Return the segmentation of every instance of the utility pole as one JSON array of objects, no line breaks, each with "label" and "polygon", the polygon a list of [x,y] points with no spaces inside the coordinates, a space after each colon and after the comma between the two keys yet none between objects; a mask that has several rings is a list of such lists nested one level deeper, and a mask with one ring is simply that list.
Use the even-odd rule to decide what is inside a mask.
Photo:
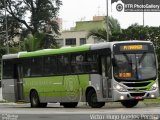
[{"label": "utility pole", "polygon": [[[144,6],[143,9],[143,28],[144,26],[144,14],[145,10],[144,12]],[[144,0],[143,1],[143,6],[144,4]]]},{"label": "utility pole", "polygon": [[108,12],[108,0],[106,0],[106,14],[107,12],[106,19],[106,23],[107,21],[106,26],[107,38],[107,42],[109,42],[109,29],[108,25],[109,25]]},{"label": "utility pole", "polygon": [[5,18],[6,30],[6,37],[7,49],[7,54],[9,54],[9,46],[8,33],[8,26],[7,19],[7,15],[6,11],[7,11],[6,1],[4,0],[5,13]]}]

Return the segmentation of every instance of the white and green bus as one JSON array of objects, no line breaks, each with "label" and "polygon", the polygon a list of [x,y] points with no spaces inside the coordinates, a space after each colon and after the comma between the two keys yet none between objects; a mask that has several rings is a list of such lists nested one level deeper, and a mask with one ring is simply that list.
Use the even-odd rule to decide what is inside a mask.
[{"label": "white and green bus", "polygon": [[123,106],[128,107],[132,107],[136,106],[138,102],[145,99],[150,99],[159,97],[158,79],[157,74],[158,72],[156,55],[154,51],[154,47],[152,43],[148,41],[122,41],[120,42],[106,42],[97,44],[89,45],[84,45],[77,47],[69,47],[58,49],[48,49],[31,52],[22,52],[15,54],[10,54],[2,56],[2,91],[3,99],[10,101],[16,102],[21,101],[30,102],[32,107],[46,107],[48,103],[58,103],[65,107],[76,107],[79,102],[87,102],[90,107],[97,108],[103,107],[105,104],[105,102],[121,102]]}]

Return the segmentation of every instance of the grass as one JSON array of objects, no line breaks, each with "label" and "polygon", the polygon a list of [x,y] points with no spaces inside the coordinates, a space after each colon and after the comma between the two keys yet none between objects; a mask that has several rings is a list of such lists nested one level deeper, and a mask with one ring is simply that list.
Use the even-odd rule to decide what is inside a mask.
[{"label": "grass", "polygon": [[8,102],[4,100],[0,100],[0,103],[6,103]]},{"label": "grass", "polygon": [[146,104],[160,104],[160,97],[156,99],[146,99],[143,101],[142,102]]}]

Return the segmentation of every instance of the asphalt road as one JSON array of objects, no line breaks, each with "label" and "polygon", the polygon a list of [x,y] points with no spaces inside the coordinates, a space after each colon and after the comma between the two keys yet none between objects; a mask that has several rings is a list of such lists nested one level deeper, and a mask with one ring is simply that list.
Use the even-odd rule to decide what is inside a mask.
[{"label": "asphalt road", "polygon": [[160,120],[160,105],[156,105],[152,106],[152,105],[147,106],[142,103],[139,103],[136,107],[132,108],[124,108],[121,104],[117,103],[106,103],[105,107],[96,109],[91,108],[85,105],[87,104],[83,103],[80,103],[77,108],[64,108],[62,107],[58,104],[49,104],[47,108],[30,108],[30,104],[25,104],[5,103],[0,103],[0,120],[142,120]]}]

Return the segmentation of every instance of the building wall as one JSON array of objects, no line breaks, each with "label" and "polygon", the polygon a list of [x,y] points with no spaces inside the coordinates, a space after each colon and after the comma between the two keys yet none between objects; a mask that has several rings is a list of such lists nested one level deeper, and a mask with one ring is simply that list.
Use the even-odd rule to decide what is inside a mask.
[{"label": "building wall", "polygon": [[98,21],[105,20],[105,16],[93,16],[93,21]]},{"label": "building wall", "polygon": [[61,31],[61,37],[60,35],[58,39],[57,38],[57,42],[58,42],[60,46],[78,46],[82,44],[79,44],[83,42],[80,42],[84,40],[80,40],[81,38],[86,39],[86,43],[84,44],[92,44],[100,42],[101,41],[96,40],[92,37],[87,38],[87,35],[90,30],[95,29],[105,29],[106,27],[105,20],[105,16],[95,16],[94,15],[93,20],[89,21],[78,21],[76,22],[76,26],[69,31]]},{"label": "building wall", "polygon": [[[87,37],[88,32],[86,31],[64,31],[61,33],[61,37],[60,35],[57,41],[60,45],[61,46],[79,46],[80,44],[80,38],[85,38],[86,40],[86,44],[94,44],[96,40],[95,41],[92,37],[88,38]],[[72,39],[72,38],[76,39],[76,45],[66,45],[66,40],[68,39]]]},{"label": "building wall", "polygon": [[106,28],[105,21],[103,20],[96,20],[98,21],[94,20],[96,21],[80,21],[76,22],[76,25],[74,29],[75,31],[86,30],[84,31],[89,31],[96,28],[97,29],[105,29]]}]

